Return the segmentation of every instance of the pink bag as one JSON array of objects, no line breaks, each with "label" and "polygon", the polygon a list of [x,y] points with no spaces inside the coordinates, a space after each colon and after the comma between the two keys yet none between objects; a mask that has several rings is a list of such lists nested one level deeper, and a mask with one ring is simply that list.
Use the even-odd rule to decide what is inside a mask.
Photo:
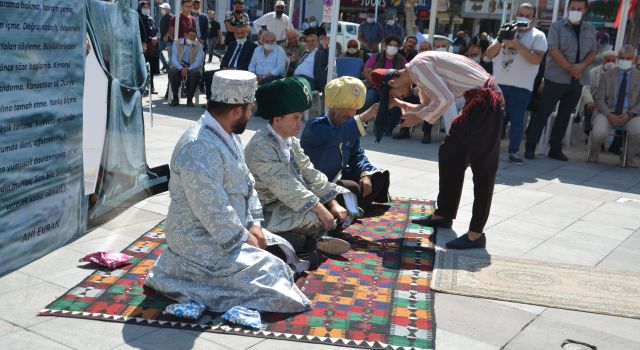
[{"label": "pink bag", "polygon": [[113,269],[117,268],[127,263],[133,257],[126,254],[113,252],[109,251],[99,251],[87,255],[80,260],[80,262],[89,262],[93,263]]}]

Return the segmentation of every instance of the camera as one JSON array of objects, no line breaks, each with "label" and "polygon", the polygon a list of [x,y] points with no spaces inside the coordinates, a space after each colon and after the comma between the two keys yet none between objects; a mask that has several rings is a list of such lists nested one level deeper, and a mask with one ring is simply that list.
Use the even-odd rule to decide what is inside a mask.
[{"label": "camera", "polygon": [[514,40],[516,32],[520,29],[524,29],[528,28],[529,24],[527,21],[514,21],[506,24],[502,25],[497,39],[500,43],[504,40]]}]

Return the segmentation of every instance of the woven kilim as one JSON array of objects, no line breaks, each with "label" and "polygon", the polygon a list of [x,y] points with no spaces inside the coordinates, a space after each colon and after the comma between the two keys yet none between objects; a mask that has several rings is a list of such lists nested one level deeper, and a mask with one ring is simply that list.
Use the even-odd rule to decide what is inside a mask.
[{"label": "woven kilim", "polygon": [[431,349],[433,344],[431,295],[429,288],[434,255],[433,246],[428,239],[432,229],[409,223],[411,219],[431,213],[432,203],[415,199],[395,198],[391,206],[353,224],[344,233],[344,238],[350,240],[353,249],[341,257],[327,258],[318,269],[298,279],[297,284],[313,303],[312,311],[299,314],[263,314],[261,330],[251,330],[227,323],[219,314],[207,313],[196,322],[185,321],[163,313],[164,308],[172,301],[143,286],[148,271],[166,247],[163,222],[143,235],[122,252],[136,257],[129,264],[112,271],[98,270],[41,311],[39,315],[63,316],[216,332],[374,349]]}]

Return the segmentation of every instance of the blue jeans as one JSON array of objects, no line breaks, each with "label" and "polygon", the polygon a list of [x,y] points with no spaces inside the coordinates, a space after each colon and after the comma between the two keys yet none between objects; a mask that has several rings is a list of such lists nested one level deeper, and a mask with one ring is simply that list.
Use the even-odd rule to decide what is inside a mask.
[{"label": "blue jeans", "polygon": [[168,62],[163,53],[164,49],[172,45],[172,42],[168,41],[160,40],[159,42],[160,58],[161,63],[162,61],[163,68],[169,69],[169,65]]},{"label": "blue jeans", "polygon": [[510,121],[509,138],[509,143],[508,152],[511,154],[518,152],[521,144],[524,132],[525,116],[526,110],[532,95],[532,91],[508,85],[499,85],[503,94],[505,102],[505,122]]}]

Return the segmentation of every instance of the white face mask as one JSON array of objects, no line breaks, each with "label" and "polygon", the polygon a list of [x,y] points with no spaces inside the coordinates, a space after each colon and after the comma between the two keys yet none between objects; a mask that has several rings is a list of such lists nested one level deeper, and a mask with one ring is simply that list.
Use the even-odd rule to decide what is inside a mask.
[{"label": "white face mask", "polygon": [[162,9],[161,11],[162,15],[165,15],[169,13],[170,11],[167,9]]},{"label": "white face mask", "polygon": [[395,20],[394,19],[390,19],[386,21],[386,24],[390,26],[394,25],[395,24]]},{"label": "white face mask", "polygon": [[581,21],[583,13],[581,12],[583,11],[569,11],[568,18],[569,21],[573,24],[577,24]]},{"label": "white face mask", "polygon": [[617,65],[613,62],[609,62],[603,65],[603,69],[604,71],[608,71],[614,68]]},{"label": "white face mask", "polygon": [[618,68],[622,70],[630,70],[633,66],[633,62],[630,60],[625,60],[619,59],[618,62]]},{"label": "white face mask", "polygon": [[435,51],[446,52],[449,50],[445,47],[438,47],[440,48],[436,48]]},{"label": "white face mask", "polygon": [[270,51],[273,50],[273,49],[275,45],[273,44],[263,44],[263,48],[266,50]]},{"label": "white face mask", "polygon": [[142,10],[141,8],[141,13],[146,16],[150,16],[151,14],[151,10],[147,8],[143,8]]},{"label": "white face mask", "polygon": [[246,38],[241,38],[243,39],[236,38],[236,42],[239,44],[244,44],[246,42]]},{"label": "white face mask", "polygon": [[370,17],[368,17],[367,20],[368,23],[373,23],[374,22],[374,18]]},{"label": "white face mask", "polygon": [[389,46],[386,48],[386,52],[388,56],[394,56],[398,51],[398,47],[393,46]]},{"label": "white face mask", "polygon": [[312,28],[318,27],[317,26],[317,22],[314,21],[312,22],[308,25]]},{"label": "white face mask", "polygon": [[470,57],[471,59],[477,63],[480,63],[481,59],[481,57],[480,56],[476,56],[474,57]]},{"label": "white face mask", "polygon": [[357,52],[357,48],[349,48],[347,49],[348,53],[353,54],[355,54]]},{"label": "white face mask", "polygon": [[527,28],[523,28],[523,29],[527,29],[531,24],[531,22],[528,18],[524,17],[516,17],[516,23],[525,23],[527,24]]},{"label": "white face mask", "polygon": [[193,40],[187,39],[185,40],[187,45],[191,46],[195,44],[195,41]]}]

